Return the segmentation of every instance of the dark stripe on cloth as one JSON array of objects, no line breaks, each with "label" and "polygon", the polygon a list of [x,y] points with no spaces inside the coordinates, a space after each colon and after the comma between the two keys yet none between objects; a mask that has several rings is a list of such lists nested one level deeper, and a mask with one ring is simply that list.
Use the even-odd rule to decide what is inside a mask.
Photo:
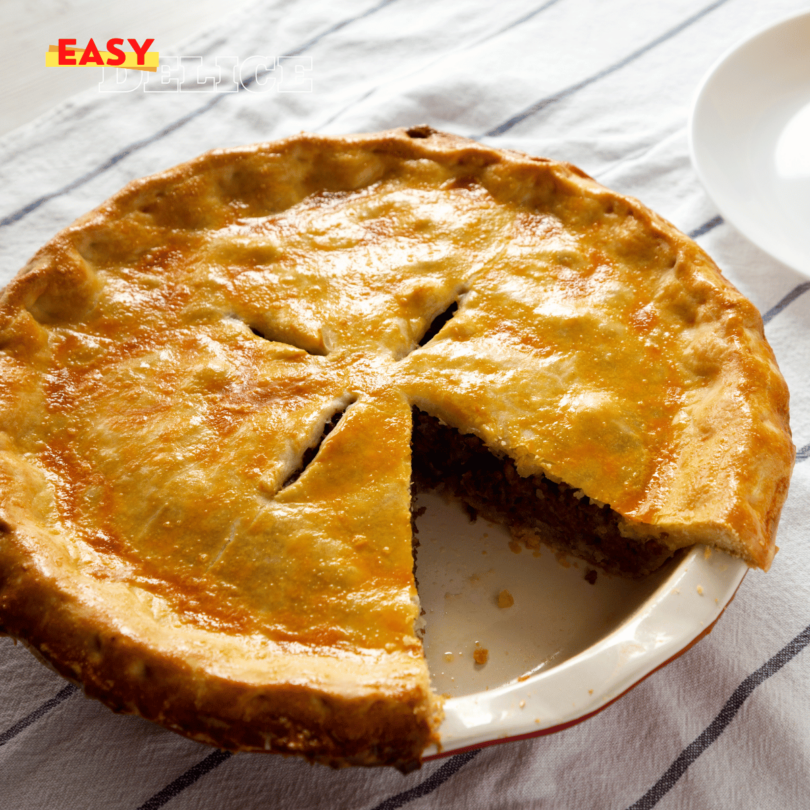
[{"label": "dark stripe on cloth", "polygon": [[627,810],[651,810],[675,785],[692,763],[716,741],[734,718],[744,703],[758,686],[777,672],[810,644],[810,626],[808,626],[782,649],[740,684],[712,722],[692,743],[687,746],[653,787]]},{"label": "dark stripe on cloth", "polygon": [[774,306],[762,316],[763,320],[766,324],[798,298],[810,289],[810,282],[803,282],[797,286],[787,294]]},{"label": "dark stripe on cloth", "polygon": [[470,47],[481,44],[499,36],[506,32],[527,22],[539,14],[545,11],[561,0],[549,0],[542,5],[480,40],[473,43]]},{"label": "dark stripe on cloth", "polygon": [[424,781],[415,787],[392,796],[375,806],[372,810],[395,810],[414,800],[432,793],[453,776],[466,764],[472,760],[480,753],[480,749],[453,756]]},{"label": "dark stripe on cloth", "polygon": [[658,37],[656,39],[610,66],[595,74],[550,96],[543,98],[492,129],[484,133],[481,137],[489,137],[502,135],[527,118],[541,111],[552,104],[568,97],[580,90],[614,73],[678,34],[727,2],[729,0],[717,0],[712,4]]},{"label": "dark stripe on cloth", "polygon": [[350,24],[365,18],[381,10],[397,0],[383,0],[379,4],[364,12],[337,23],[320,34],[314,37],[298,48],[289,52],[284,56],[295,56],[299,55],[320,41],[325,37],[338,31]]},{"label": "dark stripe on cloth", "polygon": [[[150,144],[160,140],[211,109],[232,93],[217,94],[208,102],[196,110],[189,113],[153,134],[131,144],[109,158],[104,163],[50,194],[46,194],[0,220],[0,228],[11,225],[48,202],[72,191],[102,174],[128,156]],[[365,12],[337,23],[300,46],[288,52],[285,56],[298,56],[327,36],[386,7],[397,0],[384,0]],[[255,75],[244,82],[245,88],[256,81],[257,76]],[[244,90],[240,86],[239,91]]]},{"label": "dark stripe on cloth", "polygon": [[104,163],[50,194],[46,194],[13,213],[0,220],[0,227],[5,227],[18,221],[48,202],[72,191],[104,173],[125,158],[149,144],[161,139],[172,132],[180,128],[190,121],[207,111],[222,99],[227,94],[219,94],[202,107],[188,114],[150,136],[134,143],[108,158]]},{"label": "dark stripe on cloth", "polygon": [[704,235],[725,222],[720,215],[717,215],[689,233],[688,236],[693,239],[696,239]]},{"label": "dark stripe on cloth", "polygon": [[52,698],[48,700],[4,732],[0,733],[0,745],[4,745],[13,738],[40,719],[65,700],[78,692],[78,687],[72,684],[68,684]]},{"label": "dark stripe on cloth", "polygon": [[[510,30],[528,21],[542,12],[561,1],[559,0],[550,0],[516,20],[493,32],[479,39],[441,55],[424,63],[405,76],[413,75],[438,62],[447,57],[465,50],[475,47],[493,39]],[[386,85],[404,77],[400,76],[393,79],[379,84],[367,91],[358,98],[346,105],[321,124],[315,131],[319,132],[331,124],[349,110],[360,104]]]},{"label": "dark stripe on cloth", "polygon": [[810,444],[803,447],[797,451],[796,457],[796,461],[798,462],[806,460],[810,457]]},{"label": "dark stripe on cloth", "polygon": [[186,771],[180,776],[137,808],[137,810],[157,810],[208,773],[233,756],[229,751],[215,750],[196,765]]}]

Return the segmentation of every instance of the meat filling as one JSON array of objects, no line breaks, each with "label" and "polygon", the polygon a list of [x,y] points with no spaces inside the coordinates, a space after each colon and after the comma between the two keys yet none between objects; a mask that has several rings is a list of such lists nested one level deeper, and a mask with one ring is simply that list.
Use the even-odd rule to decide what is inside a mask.
[{"label": "meat filling", "polygon": [[412,462],[413,480],[417,490],[443,490],[460,499],[473,517],[477,513],[489,520],[506,526],[515,538],[534,548],[542,543],[580,558],[606,571],[633,577],[643,576],[661,566],[673,552],[654,540],[642,542],[623,537],[618,529],[622,518],[607,506],[595,504],[567,485],[552,481],[541,474],[522,478],[511,458],[494,454],[478,437],[461,433],[415,407],[413,413]]}]

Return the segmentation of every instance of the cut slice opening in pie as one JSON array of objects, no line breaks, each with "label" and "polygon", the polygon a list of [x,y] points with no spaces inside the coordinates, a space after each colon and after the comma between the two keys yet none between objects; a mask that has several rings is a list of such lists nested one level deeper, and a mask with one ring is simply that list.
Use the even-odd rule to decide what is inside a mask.
[{"label": "cut slice opening in pie", "polygon": [[528,544],[551,543],[611,572],[643,576],[680,548],[703,542],[767,569],[793,462],[786,390],[755,308],[730,285],[698,246],[634,200],[607,191],[574,167],[491,148],[425,128],[342,138],[311,136],[217,152],[133,184],[61,233],[39,252],[3,293],[0,314],[0,628],[116,711],[137,713],[191,738],[233,750],[296,753],[331,765],[390,764],[409,771],[438,736],[442,701],[433,694],[418,634],[419,604],[413,576],[411,486],[445,489]]}]

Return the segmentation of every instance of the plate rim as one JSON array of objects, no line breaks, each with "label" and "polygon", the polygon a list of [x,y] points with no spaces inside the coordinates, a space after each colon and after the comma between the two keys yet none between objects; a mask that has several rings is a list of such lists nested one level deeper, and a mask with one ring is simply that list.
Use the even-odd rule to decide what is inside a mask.
[{"label": "plate rim", "polygon": [[712,64],[702,77],[693,96],[687,124],[687,134],[688,148],[691,164],[701,183],[705,192],[725,221],[731,225],[753,245],[781,264],[804,276],[810,276],[810,269],[801,268],[774,253],[771,249],[749,234],[736,217],[729,214],[725,203],[720,202],[702,166],[698,153],[699,108],[704,99],[708,86],[723,66],[741,51],[755,42],[772,34],[775,30],[805,17],[810,18],[810,7],[797,12],[793,12],[745,36],[726,49]]}]

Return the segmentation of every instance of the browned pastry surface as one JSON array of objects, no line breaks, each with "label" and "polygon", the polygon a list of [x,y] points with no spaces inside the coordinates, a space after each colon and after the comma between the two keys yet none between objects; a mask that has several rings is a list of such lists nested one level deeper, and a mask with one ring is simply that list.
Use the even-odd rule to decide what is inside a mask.
[{"label": "browned pastry surface", "polygon": [[[46,244],[5,291],[0,310],[0,622],[66,675],[118,710],[138,713],[191,737],[233,749],[293,752],[331,764],[388,763],[408,770],[436,735],[441,713],[413,627],[419,610],[412,572],[410,508],[411,408],[415,406],[512,461],[520,477],[545,476],[598,507],[609,504],[620,536],[669,549],[705,542],[767,569],[793,460],[786,390],[754,307],[732,287],[698,246],[636,201],[608,191],[573,167],[490,148],[420,128],[341,138],[310,136],[213,153],[131,185]],[[432,321],[455,302],[458,307],[432,340],[422,341]],[[334,423],[314,457],[304,455]]]}]

